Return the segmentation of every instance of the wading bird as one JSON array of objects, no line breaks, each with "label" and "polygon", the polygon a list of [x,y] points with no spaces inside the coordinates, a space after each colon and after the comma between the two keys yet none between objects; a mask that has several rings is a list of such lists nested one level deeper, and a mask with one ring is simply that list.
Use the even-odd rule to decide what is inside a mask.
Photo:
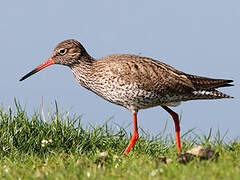
[{"label": "wading bird", "polygon": [[179,119],[178,114],[171,110],[168,106],[177,106],[183,101],[203,99],[209,99],[232,98],[232,97],[216,90],[216,88],[223,87],[232,86],[232,80],[216,79],[187,74],[159,61],[149,58],[135,55],[125,54],[114,54],[98,59],[96,59],[90,56],[85,49],[78,41],[70,39],[62,42],[57,45],[49,59],[20,79],[21,81],[41,70],[53,64],[60,64],[70,67],[78,83],[84,87],[100,96],[106,100],[115,104],[120,105],[130,110],[133,114],[133,125],[134,125],[132,137],[123,154],[124,155],[128,153],[138,139],[137,114],[140,109],[144,109],[156,106],[160,106],[168,112],[173,118],[175,125],[177,152],[180,153],[182,149],[181,147]]}]

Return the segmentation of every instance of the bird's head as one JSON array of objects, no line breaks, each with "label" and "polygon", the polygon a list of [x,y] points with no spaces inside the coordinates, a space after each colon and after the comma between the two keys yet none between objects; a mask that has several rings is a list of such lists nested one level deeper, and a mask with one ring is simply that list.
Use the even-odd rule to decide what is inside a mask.
[{"label": "bird's head", "polygon": [[47,67],[53,64],[59,64],[71,67],[73,64],[77,64],[83,58],[88,58],[89,56],[83,46],[77,40],[69,39],[70,40],[66,40],[58,44],[55,48],[52,54],[49,59],[48,59],[40,65],[30,72],[21,78],[20,81],[22,81],[30,76]]}]

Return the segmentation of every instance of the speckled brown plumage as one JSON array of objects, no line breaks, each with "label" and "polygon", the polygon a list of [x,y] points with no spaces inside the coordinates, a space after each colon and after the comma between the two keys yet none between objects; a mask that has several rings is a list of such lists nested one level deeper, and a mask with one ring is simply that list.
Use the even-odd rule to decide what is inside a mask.
[{"label": "speckled brown plumage", "polygon": [[[62,48],[68,48],[67,56],[73,59],[67,59],[63,57],[61,61],[55,63],[63,64],[69,66],[78,82],[84,87],[92,91],[110,102],[123,106],[136,113],[139,109],[143,109],[159,105],[177,105],[182,101],[201,99],[231,98],[231,97],[214,89],[219,87],[230,86],[231,80],[215,79],[208,78],[191,75],[185,73],[177,70],[170,66],[159,61],[154,60],[150,58],[126,54],[116,54],[107,56],[100,59],[95,59],[89,56],[81,44],[73,40],[68,40],[62,42],[56,47],[52,56],[58,59],[58,50]],[[79,59],[75,57],[80,56]]]},{"label": "speckled brown plumage", "polygon": [[206,99],[229,98],[231,97],[215,90],[214,88],[228,85],[229,80],[219,80],[200,77],[186,74],[171,67],[161,62],[149,58],[132,55],[123,55],[111,55],[98,60],[92,59],[92,63],[87,65],[84,63],[74,64],[71,68],[76,78],[81,85],[87,88],[111,102],[121,105],[135,112],[138,110],[159,105],[176,105],[181,101],[197,99]]},{"label": "speckled brown plumage", "polygon": [[[115,54],[104,57],[100,59],[96,59],[92,58],[78,41],[74,40],[66,40],[57,45],[49,59],[41,65],[23,77],[21,80],[23,80],[42,69],[52,64],[61,64],[70,67],[76,79],[81,85],[107,100],[113,103],[126,107],[134,113],[134,127],[137,127],[136,115],[138,110],[156,106],[161,106],[172,115],[175,123],[178,148],[181,152],[179,122],[177,114],[165,106],[174,106],[179,105],[181,101],[184,101],[200,99],[208,99],[231,98],[232,97],[216,90],[216,88],[230,86],[232,86],[232,80],[218,79],[214,79],[187,74],[159,61],[149,58],[135,55],[123,54]],[[134,144],[138,137],[137,130],[135,128],[133,138],[133,139],[125,151],[127,154]]]}]

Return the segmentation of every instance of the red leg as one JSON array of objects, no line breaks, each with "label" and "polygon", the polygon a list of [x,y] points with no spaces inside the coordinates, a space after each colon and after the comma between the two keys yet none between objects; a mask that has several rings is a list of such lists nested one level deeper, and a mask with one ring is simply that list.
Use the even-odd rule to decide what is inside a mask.
[{"label": "red leg", "polygon": [[180,135],[180,131],[179,118],[177,113],[176,113],[166,106],[162,106],[162,108],[166,110],[172,117],[174,121],[175,125],[176,139],[177,148],[178,154],[180,154],[182,150],[181,145]]},{"label": "red leg", "polygon": [[137,120],[137,114],[135,113],[133,113],[133,119],[134,127],[133,131],[134,129],[133,134],[131,140],[128,145],[123,154],[121,155],[123,156],[128,153],[129,153],[129,152],[134,145],[135,143],[138,139],[138,135]]}]

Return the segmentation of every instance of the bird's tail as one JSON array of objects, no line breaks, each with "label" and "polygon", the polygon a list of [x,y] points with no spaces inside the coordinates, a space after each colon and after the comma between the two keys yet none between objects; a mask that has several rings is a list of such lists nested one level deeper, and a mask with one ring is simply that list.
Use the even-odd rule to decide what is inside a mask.
[{"label": "bird's tail", "polygon": [[233,80],[220,79],[216,79],[204,77],[192,75],[187,75],[188,79],[193,83],[193,85],[196,89],[197,90],[209,90],[217,88],[224,87],[234,86],[233,84],[229,84],[233,82]]},{"label": "bird's tail", "polygon": [[214,89],[212,90],[199,90],[193,91],[194,97],[194,99],[214,99],[229,98],[234,98],[231,96],[221,92]]},{"label": "bird's tail", "polygon": [[225,87],[234,86],[233,84],[229,84],[233,82],[233,80],[220,79],[216,79],[204,77],[192,75],[186,75],[193,85],[195,89],[193,92],[194,96],[194,98],[199,99],[212,99],[229,98],[233,98],[232,96],[228,95],[216,90],[216,88]]}]

